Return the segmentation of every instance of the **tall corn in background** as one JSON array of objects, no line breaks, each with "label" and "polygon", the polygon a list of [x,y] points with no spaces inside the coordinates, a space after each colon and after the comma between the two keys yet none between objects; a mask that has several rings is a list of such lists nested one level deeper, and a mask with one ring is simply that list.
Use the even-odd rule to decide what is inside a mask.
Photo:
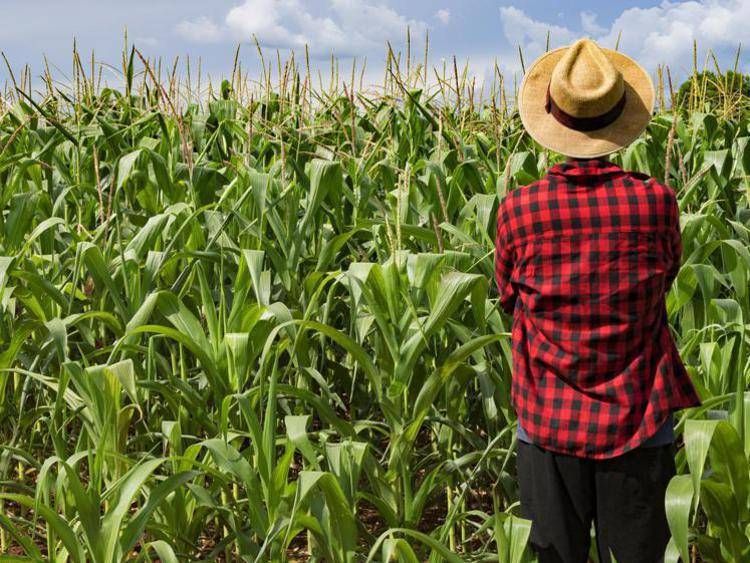
[{"label": "tall corn in background", "polygon": [[[285,60],[257,49],[263,66],[259,76],[249,76],[236,52],[234,72],[219,85],[203,75],[199,63],[151,61],[134,48],[124,49],[118,88],[104,85],[102,64],[73,53],[73,80],[60,85],[46,68],[38,85],[29,68],[10,76],[0,108],[0,552],[18,560],[137,561],[528,561],[529,523],[519,518],[515,463],[515,416],[510,404],[510,320],[498,311],[492,279],[495,207],[506,192],[540,177],[555,158],[526,137],[513,107],[514,85],[496,69],[493,80],[478,84],[455,58],[433,69],[408,41],[406,54],[388,49],[384,79],[376,88],[364,83],[364,61],[345,69],[333,58],[327,76],[313,72],[308,58]],[[673,536],[666,559],[748,561],[750,417],[746,415],[749,354],[750,136],[745,76],[713,66],[700,70],[679,89],[667,68],[658,69],[659,110],[644,136],[612,160],[664,180],[677,191],[683,218],[684,265],[668,298],[668,313],[677,343],[705,405],[680,414],[678,471],[666,499]]]}]

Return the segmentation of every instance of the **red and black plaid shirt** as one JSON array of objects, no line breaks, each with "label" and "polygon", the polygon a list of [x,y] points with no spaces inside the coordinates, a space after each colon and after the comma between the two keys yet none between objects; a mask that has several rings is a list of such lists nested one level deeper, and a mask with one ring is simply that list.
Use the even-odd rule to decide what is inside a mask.
[{"label": "red and black plaid shirt", "polygon": [[635,448],[654,434],[672,410],[698,405],[699,399],[681,361],[668,328],[664,296],[678,272],[681,256],[679,212],[673,191],[644,175],[626,172],[606,160],[575,160],[554,166],[544,179],[509,193],[499,205],[496,247],[496,276],[502,309],[512,314],[513,367],[512,400],[523,428],[536,445],[555,452],[596,459],[611,458]]}]

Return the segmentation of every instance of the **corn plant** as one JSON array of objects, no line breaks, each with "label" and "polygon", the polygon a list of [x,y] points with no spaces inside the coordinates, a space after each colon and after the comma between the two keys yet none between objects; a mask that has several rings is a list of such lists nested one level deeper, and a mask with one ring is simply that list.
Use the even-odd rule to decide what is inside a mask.
[{"label": "corn plant", "polygon": [[[0,121],[0,551],[18,559],[66,561],[162,560],[325,561],[529,561],[529,522],[519,518],[515,462],[515,415],[510,404],[510,319],[498,311],[492,282],[495,211],[503,194],[542,176],[556,159],[525,136],[501,75],[483,94],[456,64],[452,75],[389,51],[385,82],[374,92],[332,70],[329,86],[316,85],[307,65],[265,59],[258,85],[238,69],[217,88],[176,74],[164,78],[158,64],[131,48],[122,54],[122,89],[106,87],[78,61],[71,88],[60,88],[48,76],[43,90],[34,92],[26,75],[2,96]],[[750,121],[742,110],[732,117],[669,108],[655,116],[644,137],[611,159],[668,182],[679,194],[685,262],[667,299],[670,326],[705,406],[678,414],[679,470],[666,499],[674,538],[667,555],[743,561],[747,554],[747,392],[750,247]]]}]

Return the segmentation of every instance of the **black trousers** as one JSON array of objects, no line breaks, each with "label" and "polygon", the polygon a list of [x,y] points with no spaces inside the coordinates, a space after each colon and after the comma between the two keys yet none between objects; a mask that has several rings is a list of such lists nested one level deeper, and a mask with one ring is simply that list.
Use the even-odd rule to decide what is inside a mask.
[{"label": "black trousers", "polygon": [[519,441],[517,459],[522,517],[532,520],[530,542],[540,562],[585,563],[589,554],[592,520],[595,527],[600,562],[611,563],[610,551],[618,563],[656,563],[662,560],[670,535],[665,514],[664,501],[667,484],[675,472],[674,445],[639,448],[616,458],[604,460],[593,460],[553,453],[534,445]]}]

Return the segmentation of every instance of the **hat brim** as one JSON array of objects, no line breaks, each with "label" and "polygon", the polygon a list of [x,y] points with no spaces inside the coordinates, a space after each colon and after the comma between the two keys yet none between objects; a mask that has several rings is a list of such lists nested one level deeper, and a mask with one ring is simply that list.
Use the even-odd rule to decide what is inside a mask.
[{"label": "hat brim", "polygon": [[544,147],[558,153],[575,158],[594,158],[608,155],[628,145],[638,138],[651,120],[655,98],[654,88],[650,76],[637,62],[623,54],[609,49],[603,49],[615,67],[622,73],[625,85],[626,101],[621,115],[612,123],[601,129],[583,132],[568,128],[556,120],[554,116],[546,111],[546,97],[552,71],[569,47],[564,47],[546,53],[534,62],[524,77],[519,91],[518,106],[522,122],[528,134]]}]

